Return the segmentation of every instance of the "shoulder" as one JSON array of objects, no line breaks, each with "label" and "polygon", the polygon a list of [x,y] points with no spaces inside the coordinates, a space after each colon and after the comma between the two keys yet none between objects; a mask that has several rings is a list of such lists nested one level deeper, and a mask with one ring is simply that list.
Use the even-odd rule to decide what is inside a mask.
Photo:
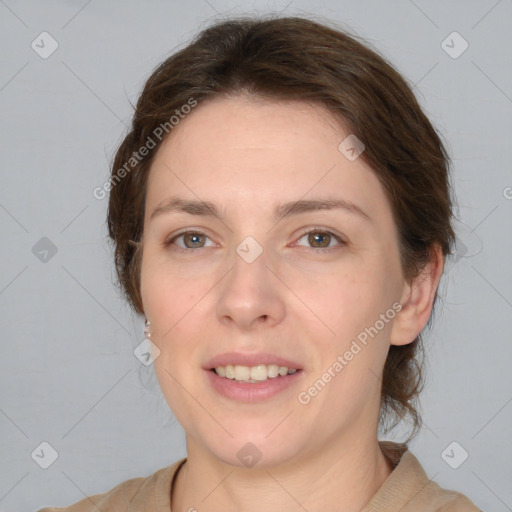
[{"label": "shoulder", "polygon": [[[419,508],[422,510],[428,510],[434,512],[481,512],[479,508],[475,506],[469,498],[459,492],[443,488],[431,478],[428,478],[423,468],[418,460],[408,449],[404,454],[403,459],[402,478],[405,483],[409,480],[406,474],[414,476],[416,480],[417,492],[411,500],[409,506],[403,510],[418,510],[418,507],[425,507],[428,505],[429,508]],[[414,480],[410,479],[410,483],[414,487]]]},{"label": "shoulder", "polygon": [[424,512],[481,512],[479,508],[474,505],[469,498],[458,492],[442,488],[430,478],[426,474],[419,461],[408,449],[406,445],[384,441],[379,443],[383,452],[391,461],[394,468],[392,472],[363,512],[370,512],[398,510],[402,512],[416,512],[420,510]]},{"label": "shoulder", "polygon": [[441,488],[438,484],[430,480],[423,492],[419,494],[417,502],[420,503],[428,503],[431,508],[432,512],[482,512],[468,497],[458,492]]},{"label": "shoulder", "polygon": [[36,512],[96,512],[100,510],[116,512],[128,512],[142,510],[152,510],[156,511],[165,510],[170,510],[170,489],[172,478],[184,459],[182,459],[169,466],[158,470],[150,476],[133,478],[123,482],[106,492],[89,496],[69,506],[63,508],[53,507],[44,507]]}]

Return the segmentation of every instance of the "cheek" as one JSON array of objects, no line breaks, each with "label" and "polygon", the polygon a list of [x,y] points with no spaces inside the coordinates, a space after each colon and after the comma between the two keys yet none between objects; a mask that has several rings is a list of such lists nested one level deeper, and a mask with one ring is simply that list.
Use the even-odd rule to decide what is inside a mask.
[{"label": "cheek", "polygon": [[141,267],[141,294],[146,316],[152,321],[152,331],[157,330],[161,332],[167,332],[175,324],[200,300],[202,290],[205,286],[205,282],[186,275],[176,267],[149,251],[143,259]]},{"label": "cheek", "polygon": [[190,367],[195,362],[193,356],[197,338],[193,336],[194,326],[197,331],[197,323],[194,319],[201,307],[202,286],[197,281],[180,278],[167,266],[159,265],[148,256],[147,262],[143,263],[141,270],[141,293],[145,313],[151,324],[151,340],[159,349],[159,355],[154,362],[154,368],[164,395],[171,409],[178,408],[183,398],[178,382],[185,384],[190,375]]},{"label": "cheek", "polygon": [[384,312],[391,304],[387,304],[387,295],[386,288],[379,271],[367,265],[359,265],[353,264],[340,266],[324,274],[307,275],[303,274],[289,275],[288,282],[293,282],[293,293],[302,300],[303,305],[294,300],[297,304],[296,308],[304,310],[304,305],[312,314],[301,317],[310,323],[314,321],[329,328],[326,333],[331,335],[326,338],[331,344],[334,339],[342,344],[353,337],[371,321],[372,325],[379,317],[379,313]]},{"label": "cheek", "polygon": [[204,318],[207,302],[200,299],[209,291],[204,281],[198,282],[177,277],[169,272],[151,272],[149,270],[141,277],[145,287],[143,298],[145,309],[151,321],[151,340],[156,344],[160,351],[159,357],[154,361],[154,369],[167,404],[180,423],[188,425],[197,405],[190,396],[199,397],[202,389],[198,384],[198,368],[201,352],[201,326],[197,318]]},{"label": "cheek", "polygon": [[[328,390],[318,402],[332,403],[348,410],[354,406],[347,397],[359,397],[364,401],[366,396],[374,392],[374,387],[378,382],[375,376],[379,374],[386,357],[389,345],[387,341],[394,314],[394,309],[386,318],[387,322],[380,321],[380,315],[390,311],[394,299],[389,290],[392,277],[376,257],[372,264],[367,261],[355,259],[324,275],[318,274],[311,276],[297,274],[295,278],[294,291],[308,307],[309,311],[305,310],[303,305],[294,300],[297,325],[310,344],[315,370],[314,380],[330,370],[337,375],[328,386]],[[343,356],[340,364],[339,356]],[[337,369],[333,366],[338,362]]]}]

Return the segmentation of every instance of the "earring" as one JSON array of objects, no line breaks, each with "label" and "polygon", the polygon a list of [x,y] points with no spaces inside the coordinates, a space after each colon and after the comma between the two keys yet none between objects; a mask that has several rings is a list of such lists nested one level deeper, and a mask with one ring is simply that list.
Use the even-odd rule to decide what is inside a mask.
[{"label": "earring", "polygon": [[150,323],[149,320],[146,319],[145,322],[144,334],[146,339],[150,339],[151,336],[149,328],[150,327]]}]

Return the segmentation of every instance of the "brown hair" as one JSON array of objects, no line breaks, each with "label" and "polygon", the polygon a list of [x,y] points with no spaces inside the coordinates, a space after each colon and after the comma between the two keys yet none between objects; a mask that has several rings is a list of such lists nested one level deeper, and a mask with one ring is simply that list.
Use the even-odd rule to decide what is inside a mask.
[{"label": "brown hair", "polygon": [[[451,223],[452,212],[451,191],[448,171],[449,159],[440,138],[419,105],[409,85],[389,63],[366,43],[329,22],[319,22],[298,17],[243,17],[217,22],[199,33],[189,45],[172,55],[157,67],[147,81],[135,109],[131,129],[120,145],[113,160],[107,220],[109,235],[115,246],[115,266],[121,290],[136,313],[144,314],[140,293],[141,240],[144,216],[146,183],[152,160],[164,137],[155,137],[159,127],[166,126],[165,131],[171,133],[169,119],[192,100],[200,103],[220,95],[231,95],[243,92],[274,100],[296,99],[324,105],[354,134],[365,144],[365,150],[360,157],[371,166],[386,191],[397,227],[404,275],[409,282],[428,264],[433,246],[440,245],[444,256],[449,255],[455,238]],[[388,432],[409,414],[414,427],[410,440],[421,426],[421,417],[414,405],[423,386],[421,353],[423,349],[421,334],[413,342],[402,346],[391,346],[384,366],[381,395],[380,424],[385,427],[390,416],[395,419]],[[151,139],[157,146],[141,158],[139,150]]]}]

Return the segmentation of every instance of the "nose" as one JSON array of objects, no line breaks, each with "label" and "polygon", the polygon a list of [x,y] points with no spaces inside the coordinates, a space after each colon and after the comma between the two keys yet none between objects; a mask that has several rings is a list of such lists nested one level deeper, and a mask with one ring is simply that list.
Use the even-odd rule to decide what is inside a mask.
[{"label": "nose", "polygon": [[221,284],[218,291],[219,295],[217,302],[216,311],[220,322],[229,327],[236,326],[239,330],[250,331],[262,325],[270,327],[278,324],[283,321],[286,312],[283,285],[268,266],[268,262],[264,251],[256,260],[249,263],[236,253],[233,259],[233,267]]}]

